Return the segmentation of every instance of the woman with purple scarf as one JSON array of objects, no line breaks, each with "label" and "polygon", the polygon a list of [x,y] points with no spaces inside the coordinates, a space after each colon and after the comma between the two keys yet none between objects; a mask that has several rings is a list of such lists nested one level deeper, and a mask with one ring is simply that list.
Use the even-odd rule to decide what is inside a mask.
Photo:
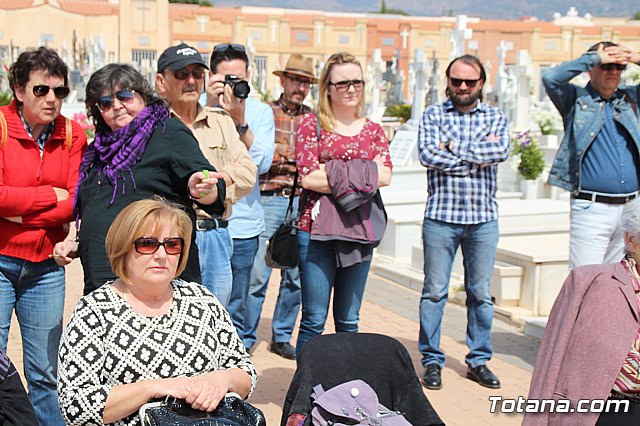
[{"label": "woman with purple scarf", "polygon": [[[79,255],[84,269],[85,295],[116,278],[111,268],[105,249],[105,239],[108,229],[119,212],[134,201],[160,196],[169,201],[182,205],[191,218],[195,220],[194,201],[210,214],[221,214],[224,210],[225,186],[223,178],[218,180],[213,166],[205,159],[192,132],[177,119],[170,118],[167,106],[152,89],[146,79],[130,65],[110,64],[93,73],[87,85],[85,104],[96,129],[96,137],[83,156],[74,206],[78,231],[76,240],[57,244],[54,250],[54,258],[59,265],[66,265]],[[191,250],[186,268],[180,277],[187,281],[201,282],[197,250]],[[195,231],[191,240],[195,242]]]}]

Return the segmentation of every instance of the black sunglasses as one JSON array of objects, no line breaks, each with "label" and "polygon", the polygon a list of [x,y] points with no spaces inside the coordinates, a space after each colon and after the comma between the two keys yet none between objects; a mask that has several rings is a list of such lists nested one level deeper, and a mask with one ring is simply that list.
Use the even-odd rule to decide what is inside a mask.
[{"label": "black sunglasses", "polygon": [[33,94],[37,97],[43,97],[47,95],[51,89],[53,90],[55,97],[59,99],[64,99],[70,94],[70,88],[62,86],[53,88],[47,85],[34,85],[33,88]]},{"label": "black sunglasses", "polygon": [[228,50],[230,48],[238,52],[242,52],[243,53],[245,52],[245,48],[243,45],[239,44],[233,44],[224,43],[214,46],[214,52],[224,52]]},{"label": "black sunglasses", "polygon": [[472,88],[476,86],[477,84],[481,79],[465,79],[449,78],[450,81],[452,85],[456,87],[460,87],[464,81],[467,87]]},{"label": "black sunglasses", "polygon": [[174,71],[173,70],[174,76],[175,78],[179,80],[185,80],[189,78],[189,75],[192,75],[194,79],[198,80],[203,78],[205,72],[205,68],[197,68],[190,71],[186,69],[182,69]]},{"label": "black sunglasses", "polygon": [[126,105],[133,101],[135,97],[135,91],[130,89],[118,90],[114,95],[108,95],[98,98],[96,104],[101,111],[106,111],[110,109],[113,105],[114,97],[118,99],[121,104]]},{"label": "black sunglasses", "polygon": [[334,83],[330,82],[329,84],[334,86],[338,92],[347,92],[352,85],[356,91],[361,91],[364,87],[365,82],[362,80],[347,80]]},{"label": "black sunglasses", "polygon": [[623,71],[626,69],[626,65],[624,64],[606,63],[608,64],[600,64],[599,67],[604,71],[610,71],[614,69],[619,71]]},{"label": "black sunglasses", "polygon": [[135,250],[140,254],[148,255],[156,253],[160,246],[164,247],[166,253],[170,255],[176,255],[181,254],[184,246],[184,239],[177,237],[167,238],[161,242],[158,239],[149,237],[142,237],[135,240],[134,243]]}]

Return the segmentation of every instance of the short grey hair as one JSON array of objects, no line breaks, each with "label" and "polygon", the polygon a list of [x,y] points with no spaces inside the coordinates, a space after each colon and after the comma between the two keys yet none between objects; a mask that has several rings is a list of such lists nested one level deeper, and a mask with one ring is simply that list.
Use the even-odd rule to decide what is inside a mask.
[{"label": "short grey hair", "polygon": [[[628,233],[632,235],[637,238],[640,234],[640,202],[632,202],[634,203],[629,203],[624,207],[621,220],[621,227],[625,234]],[[629,254],[628,248],[625,240],[625,251]]]}]

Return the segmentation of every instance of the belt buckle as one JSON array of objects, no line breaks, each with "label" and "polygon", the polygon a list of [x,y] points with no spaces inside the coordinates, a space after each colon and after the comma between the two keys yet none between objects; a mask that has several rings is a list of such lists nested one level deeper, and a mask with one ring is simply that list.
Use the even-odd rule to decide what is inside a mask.
[{"label": "belt buckle", "polygon": [[292,192],[292,188],[287,187],[283,187],[281,191],[281,195],[285,198],[289,198],[290,197]]}]

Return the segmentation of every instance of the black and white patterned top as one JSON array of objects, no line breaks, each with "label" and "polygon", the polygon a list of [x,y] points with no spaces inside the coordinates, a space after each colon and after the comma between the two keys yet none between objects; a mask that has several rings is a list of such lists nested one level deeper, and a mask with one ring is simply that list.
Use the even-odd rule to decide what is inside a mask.
[{"label": "black and white patterned top", "polygon": [[[257,377],[256,371],[231,321],[228,313],[213,295],[202,285],[178,280],[172,281],[174,300],[168,312],[163,316],[148,318],[138,313],[108,284],[82,298],[78,303],[71,319],[64,332],[59,353],[59,368],[58,389],[60,406],[67,425],[101,425],[106,400],[112,386],[153,379],[195,375],[222,369],[241,368],[251,376],[253,391]],[[140,423],[139,416],[135,413],[113,424],[118,425],[136,425]]]}]

